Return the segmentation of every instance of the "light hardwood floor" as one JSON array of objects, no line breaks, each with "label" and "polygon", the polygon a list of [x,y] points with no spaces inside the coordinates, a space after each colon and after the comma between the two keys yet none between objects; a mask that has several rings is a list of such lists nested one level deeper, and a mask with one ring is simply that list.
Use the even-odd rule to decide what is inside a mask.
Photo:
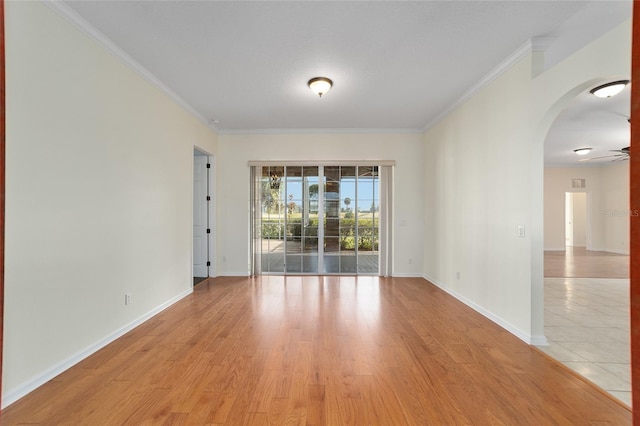
[{"label": "light hardwood floor", "polygon": [[629,268],[630,256],[607,252],[599,251],[588,251],[582,247],[566,247],[566,251],[545,251],[544,256],[544,277],[573,278],[629,278]]},{"label": "light hardwood floor", "polygon": [[154,424],[256,424],[362,425],[447,424],[632,424],[630,411],[576,375],[424,280],[416,278],[340,277],[264,277],[250,278],[217,278],[198,285],[192,294],[3,411],[1,424],[81,424],[85,425]]}]

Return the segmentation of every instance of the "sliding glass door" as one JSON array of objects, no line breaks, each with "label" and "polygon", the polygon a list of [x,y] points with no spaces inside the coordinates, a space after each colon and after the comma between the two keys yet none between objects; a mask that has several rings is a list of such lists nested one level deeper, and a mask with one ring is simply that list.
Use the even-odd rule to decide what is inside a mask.
[{"label": "sliding glass door", "polygon": [[375,275],[380,273],[380,175],[378,166],[364,165],[330,165],[324,166],[270,165],[253,168],[253,268],[254,274],[362,274]]}]

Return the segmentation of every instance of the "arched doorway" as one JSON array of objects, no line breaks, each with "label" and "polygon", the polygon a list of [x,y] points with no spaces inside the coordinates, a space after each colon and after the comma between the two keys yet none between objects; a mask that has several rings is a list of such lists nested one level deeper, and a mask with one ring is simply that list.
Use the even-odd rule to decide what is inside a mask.
[{"label": "arched doorway", "polygon": [[[629,308],[629,202],[629,160],[621,149],[629,146],[629,129],[628,125],[630,90],[628,85],[617,98],[598,99],[588,90],[611,78],[587,81],[568,93],[557,102],[550,112],[554,117],[544,140],[544,262],[544,333],[550,345],[540,348],[554,358],[598,385],[625,403],[631,406]],[[584,201],[585,235],[578,237],[567,247],[565,241],[566,230],[577,215],[567,215],[568,211],[580,209],[578,200]],[[586,155],[580,156],[574,151],[580,148],[592,148]]]}]

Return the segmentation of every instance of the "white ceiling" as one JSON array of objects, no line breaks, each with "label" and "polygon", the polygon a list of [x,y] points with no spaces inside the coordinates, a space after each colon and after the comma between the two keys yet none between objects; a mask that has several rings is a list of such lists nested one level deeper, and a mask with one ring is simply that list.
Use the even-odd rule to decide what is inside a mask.
[{"label": "white ceiling", "polygon": [[[631,1],[573,1],[261,1],[66,1],[67,5],[174,92],[206,120],[216,120],[215,127],[222,132],[359,129],[378,131],[420,131],[449,108],[493,69],[532,37],[554,37],[549,58],[556,61],[631,15]],[[584,106],[576,107],[575,113],[566,112],[565,128],[554,127],[549,146],[575,149],[573,145],[597,144],[586,138],[596,136],[577,124],[580,113],[591,113],[586,96]],[[306,87],[307,80],[318,75],[334,80],[334,88],[320,99]],[[610,142],[605,148],[628,146],[609,135],[599,135],[598,140]],[[562,156],[558,153],[552,161],[560,161]],[[628,109],[615,112],[628,115]],[[568,134],[571,129],[576,131],[575,137]]]},{"label": "white ceiling", "polygon": [[[558,116],[545,140],[545,164],[549,166],[604,166],[611,165],[615,158],[598,158],[618,154],[610,150],[619,150],[630,145],[630,126],[628,120],[630,116],[630,85],[627,85],[621,93],[611,98],[597,98],[587,90],[576,97]],[[588,155],[579,156],[572,151],[584,147],[593,149]]]}]

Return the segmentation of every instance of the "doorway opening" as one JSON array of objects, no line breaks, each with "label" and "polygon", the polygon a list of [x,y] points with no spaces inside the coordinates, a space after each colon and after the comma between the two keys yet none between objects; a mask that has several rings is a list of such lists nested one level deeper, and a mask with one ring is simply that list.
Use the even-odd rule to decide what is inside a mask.
[{"label": "doorway opening", "polygon": [[587,248],[587,192],[565,192],[565,247],[570,248],[576,247]]},{"label": "doorway opening", "polygon": [[193,228],[192,271],[193,285],[199,284],[212,275],[212,226],[213,221],[211,217],[213,211],[211,190],[213,173],[212,168],[213,161],[211,156],[204,152],[194,148],[193,169]]},{"label": "doorway opening", "polygon": [[[544,334],[548,340],[548,346],[540,346],[541,350],[594,383],[624,403],[631,405],[629,319],[629,255],[623,248],[628,247],[628,219],[615,213],[629,211],[628,197],[629,185],[628,169],[624,161],[612,161],[611,153],[616,147],[629,145],[628,112],[629,104],[628,89],[610,103],[595,102],[588,88],[598,83],[593,80],[577,87],[566,95],[562,102],[564,110],[559,110],[547,133],[544,144],[544,270],[543,286]],[[574,150],[582,146],[590,146],[594,153],[578,159]],[[594,130],[587,126],[591,123],[597,123]],[[581,129],[582,133],[575,134],[575,128]],[[591,137],[587,142],[584,135]]]}]

